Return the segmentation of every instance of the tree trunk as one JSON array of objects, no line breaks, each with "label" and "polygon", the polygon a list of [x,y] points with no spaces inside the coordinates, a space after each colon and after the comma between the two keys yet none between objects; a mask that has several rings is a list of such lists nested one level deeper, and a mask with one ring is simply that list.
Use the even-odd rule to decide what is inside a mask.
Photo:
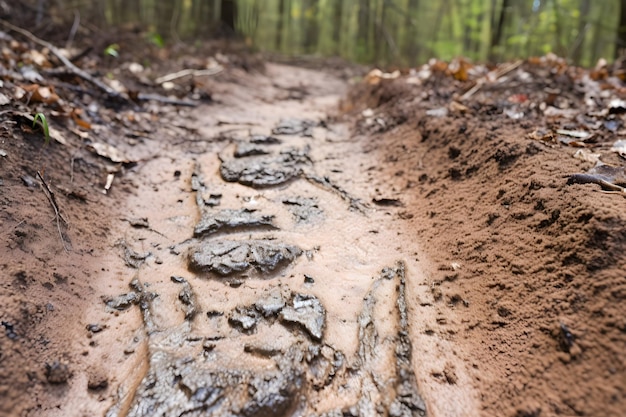
[{"label": "tree trunk", "polygon": [[334,53],[337,54],[340,52],[341,37],[341,33],[343,14],[343,0],[334,0],[333,11],[333,18],[332,37],[334,45]]},{"label": "tree trunk", "polygon": [[617,42],[615,50],[615,59],[622,55],[623,51],[626,47],[626,0],[620,0],[620,17],[618,27],[617,38]]},{"label": "tree trunk", "polygon": [[590,0],[582,0],[580,7],[580,14],[578,22],[578,31],[577,36],[575,40],[574,48],[572,52],[572,59],[576,65],[580,65],[583,49],[585,34],[589,16],[591,3]]},{"label": "tree trunk", "polygon": [[419,5],[419,0],[409,0],[407,7],[407,12],[405,16],[404,22],[406,33],[403,48],[403,53],[410,66],[417,64],[417,57],[419,53],[420,45],[417,24],[419,21],[417,14]]},{"label": "tree trunk", "polygon": [[356,47],[352,58],[361,61],[367,61],[371,58],[369,37],[371,16],[369,0],[359,0],[357,32],[356,34],[357,38],[355,43]]},{"label": "tree trunk", "polygon": [[306,53],[314,53],[317,46],[319,37],[318,14],[318,0],[306,0],[303,5],[304,21],[304,40],[303,45]]},{"label": "tree trunk", "polygon": [[283,22],[285,11],[285,0],[279,0],[278,9],[278,19],[276,27],[275,46],[277,51],[282,51],[282,46],[283,26]]},{"label": "tree trunk", "polygon": [[220,19],[223,34],[227,36],[234,36],[236,33],[236,29],[237,9],[236,0],[221,0]]},{"label": "tree trunk", "polygon": [[385,22],[386,6],[386,1],[383,0],[381,7],[380,15],[375,18],[376,27],[375,31],[376,35],[374,42],[375,60],[377,64],[381,61],[385,53],[386,47],[386,35],[384,26]]},{"label": "tree trunk", "polygon": [[363,42],[367,43],[369,31],[370,21],[370,9],[369,0],[360,0],[358,15],[358,27],[357,34],[358,42]]},{"label": "tree trunk", "polygon": [[500,16],[496,17],[496,9],[497,8],[493,7],[492,12],[492,35],[490,43],[489,54],[489,60],[492,61],[498,60],[497,59],[500,54],[495,50],[501,46],[502,40],[503,31],[507,15],[511,6],[511,0],[502,0],[502,3],[499,15]]}]

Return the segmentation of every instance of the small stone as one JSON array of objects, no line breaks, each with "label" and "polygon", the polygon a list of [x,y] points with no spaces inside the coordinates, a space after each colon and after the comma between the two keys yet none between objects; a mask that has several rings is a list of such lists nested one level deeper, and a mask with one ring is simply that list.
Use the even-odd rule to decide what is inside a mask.
[{"label": "small stone", "polygon": [[108,386],[108,380],[106,376],[102,370],[91,371],[88,378],[88,390],[105,390]]},{"label": "small stone", "polygon": [[281,312],[280,317],[282,321],[298,324],[304,328],[314,340],[320,341],[322,338],[325,321],[326,312],[320,301],[314,295],[296,294],[292,301],[292,305],[285,307]]},{"label": "small stone", "polygon": [[283,309],[286,303],[279,291],[274,291],[266,297],[259,300],[255,303],[255,308],[265,317],[275,316]]},{"label": "small stone", "polygon": [[71,375],[68,365],[56,361],[51,364],[46,363],[45,368],[45,375],[48,382],[52,384],[65,384],[70,379]]},{"label": "small stone", "polygon": [[103,329],[103,328],[100,324],[94,323],[96,324],[88,324],[86,327],[87,330],[92,333],[98,333],[102,331]]},{"label": "small stone", "polygon": [[229,323],[235,327],[239,327],[242,331],[247,332],[253,331],[260,319],[259,313],[255,310],[251,308],[247,308],[237,307],[234,311],[229,318]]}]

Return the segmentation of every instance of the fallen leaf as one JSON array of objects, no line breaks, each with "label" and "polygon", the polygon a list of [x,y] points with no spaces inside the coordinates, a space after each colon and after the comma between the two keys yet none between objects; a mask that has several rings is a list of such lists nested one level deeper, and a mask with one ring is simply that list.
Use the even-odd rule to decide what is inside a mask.
[{"label": "fallen leaf", "polygon": [[579,149],[574,153],[573,157],[587,162],[596,163],[599,161],[601,155],[598,153],[592,153],[591,151],[584,149]]},{"label": "fallen leaf", "polygon": [[90,130],[91,128],[91,124],[81,118],[82,110],[80,109],[73,109],[71,113],[71,117],[74,122],[80,127],[86,130]]},{"label": "fallen leaf", "polygon": [[449,106],[449,108],[450,112],[457,113],[465,114],[469,111],[468,107],[456,101],[452,101]]},{"label": "fallen leaf", "polygon": [[88,149],[103,157],[108,159],[116,163],[129,163],[136,162],[129,159],[118,149],[111,145],[99,142],[95,142],[89,145],[88,144]]},{"label": "fallen leaf", "polygon": [[375,85],[379,84],[383,80],[391,80],[400,77],[400,71],[397,70],[391,73],[385,73],[378,69],[372,69],[365,77],[365,82],[371,85]]},{"label": "fallen leaf", "polygon": [[39,103],[52,104],[58,102],[60,99],[58,95],[54,91],[54,87],[41,86],[37,84],[32,84],[27,86],[22,86],[22,88],[26,93],[30,93],[25,95],[28,101],[35,103]]},{"label": "fallen leaf", "polygon": [[619,153],[618,154],[623,157],[626,157],[626,140],[621,139],[623,140],[619,140],[614,143],[611,149],[612,153],[613,152]]},{"label": "fallen leaf", "polygon": [[426,110],[426,115],[434,117],[443,117],[447,116],[449,111],[447,107],[439,107],[441,108],[431,109],[427,111]]}]

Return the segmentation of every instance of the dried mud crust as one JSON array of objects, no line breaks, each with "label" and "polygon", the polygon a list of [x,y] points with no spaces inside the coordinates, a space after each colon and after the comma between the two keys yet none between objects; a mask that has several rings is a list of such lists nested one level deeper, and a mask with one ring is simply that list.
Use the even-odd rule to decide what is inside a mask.
[{"label": "dried mud crust", "polygon": [[[598,123],[593,131],[597,142],[584,145],[615,171],[623,170],[624,161],[608,150],[619,137],[610,125],[624,126],[623,112],[610,110],[619,91],[607,87],[607,94],[596,105],[607,110],[595,114],[580,103],[602,80],[594,82],[577,69],[559,72],[546,65],[525,64],[505,81],[488,85],[463,102],[459,97],[470,88],[449,76],[437,75],[416,84],[406,76],[372,86],[361,85],[343,108],[365,110],[356,125],[373,151],[380,151],[382,164],[372,169],[370,179],[377,188],[400,178],[404,185],[391,195],[402,205],[395,222],[408,223],[432,260],[431,289],[443,317],[451,310],[462,314],[460,321],[443,321],[435,331],[448,334],[474,368],[475,384],[480,387],[483,416],[622,415],[626,407],[626,333],[625,276],[626,222],[623,192],[607,193],[590,181],[567,181],[592,167],[594,163],[578,159],[577,149],[556,141],[558,129],[588,132],[592,123]],[[554,88],[560,89],[558,99],[570,107],[569,114],[545,104]],[[515,107],[513,94],[528,95],[536,106]],[[553,132],[547,137],[537,138],[536,131]],[[524,114],[520,117],[506,115],[511,110]]]},{"label": "dried mud crust", "polygon": [[[426,406],[419,392],[409,331],[406,266],[402,261],[381,269],[378,276],[360,276],[361,297],[343,296],[356,312],[347,325],[357,342],[344,349],[345,341],[335,335],[337,307],[315,289],[327,280],[304,275],[304,281],[294,282],[296,268],[304,263],[312,264],[322,249],[303,240],[297,247],[292,242],[300,226],[309,226],[312,220],[319,229],[334,215],[324,218],[316,198],[288,195],[304,191],[298,184],[311,186],[315,164],[307,156],[305,167],[297,168],[297,177],[288,185],[263,180],[271,172],[264,170],[258,182],[241,181],[242,187],[266,199],[266,203],[251,210],[250,198],[241,198],[229,184],[234,178],[225,174],[225,166],[239,178],[239,173],[256,166],[259,152],[272,162],[272,172],[291,167],[291,159],[283,160],[282,155],[303,155],[289,144],[279,146],[274,142],[257,145],[261,151],[244,157],[238,152],[242,144],[257,142],[258,134],[220,152],[219,176],[206,170],[200,160],[193,161],[189,194],[200,216],[196,226],[190,225],[187,235],[195,237],[169,246],[180,261],[187,258],[185,276],[172,275],[168,284],[162,278],[168,269],[149,262],[149,254],[137,254],[126,242],[120,243],[128,266],[138,269],[129,292],[103,299],[109,308],[120,311],[137,308],[141,311],[147,351],[146,369],[137,385],[122,384],[117,402],[107,412],[107,417],[164,415],[181,416],[284,416],[298,414],[313,416],[426,416]],[[309,129],[318,123],[290,120],[279,123],[273,130],[274,135],[295,136],[284,141],[306,143],[305,149],[316,148],[316,140]],[[315,183],[319,193],[326,194],[337,200],[343,211],[350,212],[350,206],[327,179]],[[212,297],[216,289],[226,295],[228,303]],[[232,160],[238,160],[239,170],[232,170]],[[358,211],[351,215],[357,218],[367,215]],[[380,259],[371,259],[372,266],[381,263]],[[221,184],[223,192],[211,192]]]}]

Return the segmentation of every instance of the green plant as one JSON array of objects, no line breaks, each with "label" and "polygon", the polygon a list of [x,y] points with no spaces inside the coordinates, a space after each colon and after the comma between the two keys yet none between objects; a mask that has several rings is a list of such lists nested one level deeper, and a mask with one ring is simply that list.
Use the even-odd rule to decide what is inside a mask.
[{"label": "green plant", "polygon": [[159,48],[163,48],[165,45],[163,38],[160,34],[154,32],[150,32],[147,36],[148,41],[153,44]]},{"label": "green plant", "polygon": [[107,55],[117,58],[119,55],[119,48],[120,48],[118,44],[111,44],[107,46],[104,51],[104,54]]},{"label": "green plant", "polygon": [[39,126],[43,131],[45,138],[45,144],[48,145],[50,140],[49,127],[46,116],[42,113],[38,113],[34,115],[33,124],[33,128],[35,128],[35,126]]}]

